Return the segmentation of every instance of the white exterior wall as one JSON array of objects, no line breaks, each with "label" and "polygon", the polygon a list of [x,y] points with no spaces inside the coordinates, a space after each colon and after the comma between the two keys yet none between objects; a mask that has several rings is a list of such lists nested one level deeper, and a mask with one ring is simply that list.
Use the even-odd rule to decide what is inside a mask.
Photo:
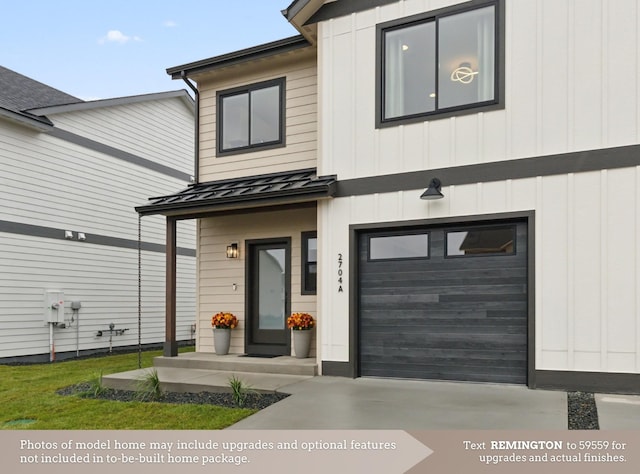
[{"label": "white exterior wall", "polygon": [[396,3],[319,23],[318,65],[320,78],[322,157],[319,167],[319,174],[336,173],[341,180],[360,177],[603,148],[637,143],[640,124],[639,37],[634,33],[639,27],[640,2],[636,0],[583,0],[579,2],[550,0],[506,0],[506,108],[502,110],[378,129],[375,128],[375,24],[459,3],[452,0],[404,0]]},{"label": "white exterior wall", "polygon": [[[138,238],[138,216],[133,207],[146,203],[149,197],[170,193],[187,187],[184,181],[61,139],[4,121],[0,121],[0,196],[0,220],[55,229],[86,233],[86,242],[0,232],[0,302],[0,358],[49,353],[49,328],[44,322],[43,295],[45,290],[64,290],[66,303],[65,319],[71,320],[70,301],[81,301],[79,333],[76,341],[77,322],[71,328],[54,330],[56,352],[61,352],[109,347],[109,336],[95,337],[98,330],[106,330],[112,321],[119,328],[129,328],[123,336],[113,336],[113,347],[138,344],[138,257],[136,248],[93,244],[91,238],[112,237],[136,242]],[[100,109],[78,112],[78,128],[71,127],[72,120],[63,120],[60,128],[187,173],[193,165],[193,115],[180,98],[170,98],[155,104],[141,103],[104,110],[105,121],[100,121]],[[142,257],[142,343],[162,342],[164,338],[165,286],[165,256],[163,252],[144,250]],[[178,255],[178,340],[191,340],[191,325],[195,323],[195,257]],[[142,242],[165,244],[165,224],[162,216],[150,216],[142,219]],[[195,222],[179,222],[178,247],[195,249]],[[155,136],[154,127],[159,123],[169,124],[173,121],[179,123],[172,130],[165,128],[163,141],[172,144],[164,148],[158,139],[152,148],[144,151],[144,142]],[[131,107],[146,113],[155,110],[147,119],[127,122]],[[125,145],[121,140],[126,135],[140,137],[139,148]],[[56,116],[51,116],[52,121],[57,124]]]},{"label": "white exterior wall", "polygon": [[[375,129],[375,24],[460,2],[408,0],[319,24],[320,108],[321,137],[319,165],[320,174],[338,174],[338,180],[637,144],[640,125],[639,37],[634,33],[639,28],[640,1],[587,0],[578,2],[527,0],[506,1],[506,102],[503,110],[379,129]],[[319,301],[323,360],[348,361],[349,287],[337,294],[337,255],[349,262],[349,225],[455,216],[466,216],[535,210],[535,364],[537,369],[640,373],[640,167],[582,173],[443,187],[444,199],[430,203],[418,198],[425,189],[336,199],[319,205],[319,236],[322,297]]]},{"label": "white exterior wall", "polygon": [[417,220],[455,216],[466,216],[535,210],[535,251],[536,369],[623,372],[640,372],[640,246],[640,168],[608,170],[585,173],[504,181],[442,188],[445,199],[429,202],[418,199],[423,190],[334,199],[319,206],[319,242],[322,262],[320,311],[322,322],[323,360],[347,361],[349,344],[349,287],[343,284],[344,293],[337,292],[338,254],[342,254],[346,274],[349,257],[349,225]]},{"label": "white exterior wall", "polygon": [[[187,105],[183,99],[176,97],[170,99],[154,100],[89,109],[51,115],[47,115],[58,128],[73,132],[82,136],[173,168],[189,174],[193,174],[193,154],[188,151],[193,149],[194,131],[194,114],[191,105]],[[121,120],[126,116],[126,121]]]}]

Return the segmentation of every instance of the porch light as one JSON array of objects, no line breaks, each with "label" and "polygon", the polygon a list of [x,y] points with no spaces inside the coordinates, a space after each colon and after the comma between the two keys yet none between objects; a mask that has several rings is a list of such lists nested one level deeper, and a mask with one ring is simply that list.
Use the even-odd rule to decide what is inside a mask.
[{"label": "porch light", "polygon": [[434,200],[443,198],[444,196],[441,191],[441,181],[437,178],[432,178],[429,183],[428,187],[420,197],[421,199],[426,200]]},{"label": "porch light", "polygon": [[232,243],[226,247],[226,257],[229,258],[238,258],[239,254],[238,248],[238,244],[236,243]]}]

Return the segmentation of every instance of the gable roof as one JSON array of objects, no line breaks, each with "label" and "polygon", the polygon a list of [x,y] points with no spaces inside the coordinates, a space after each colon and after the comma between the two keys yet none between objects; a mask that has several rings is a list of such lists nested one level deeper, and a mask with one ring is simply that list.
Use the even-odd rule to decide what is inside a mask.
[{"label": "gable roof", "polygon": [[136,211],[142,215],[160,214],[167,215],[190,215],[198,213],[243,209],[271,205],[314,201],[319,199],[332,197],[335,192],[336,176],[318,176],[315,168],[306,169],[200,183],[172,195],[150,198],[151,204],[136,207]]},{"label": "gable roof", "polygon": [[31,109],[65,104],[82,102],[82,100],[4,67],[0,65],[0,107],[16,112],[22,112]]}]

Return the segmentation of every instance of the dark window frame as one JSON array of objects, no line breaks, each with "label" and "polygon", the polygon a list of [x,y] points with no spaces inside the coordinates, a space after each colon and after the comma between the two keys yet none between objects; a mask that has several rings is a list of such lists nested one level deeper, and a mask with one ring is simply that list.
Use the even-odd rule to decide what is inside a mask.
[{"label": "dark window frame", "polygon": [[[447,259],[473,258],[480,257],[505,257],[517,255],[517,226],[514,224],[499,224],[501,225],[462,227],[448,228],[444,230],[444,258]],[[448,237],[449,233],[479,231],[484,231],[498,229],[507,229],[507,228],[511,229],[513,233],[513,250],[510,252],[492,252],[472,254],[453,255],[449,255],[448,242]]]},{"label": "dark window frame", "polygon": [[[285,140],[286,135],[285,130],[286,96],[286,77],[278,78],[220,91],[216,92],[216,156],[228,156],[261,150],[265,150],[283,147],[286,145]],[[279,114],[278,125],[279,130],[278,139],[266,143],[252,144],[250,135],[251,125],[250,103],[252,91],[269,88],[275,86],[279,86],[279,105],[278,110]],[[222,104],[224,98],[241,95],[247,94],[249,98],[249,120],[248,124],[249,140],[249,145],[245,146],[223,149],[223,119],[224,109]]]},{"label": "dark window frame", "polygon": [[[376,56],[375,89],[376,93],[375,104],[375,128],[383,128],[413,123],[503,109],[505,108],[505,0],[472,0],[461,5],[457,5],[382,23],[376,26]],[[385,67],[385,32],[428,22],[436,22],[436,66],[438,59],[438,40],[437,23],[440,18],[451,16],[482,8],[494,5],[495,11],[495,24],[494,79],[494,100],[486,101],[440,109],[433,111],[384,119],[385,85],[384,71]],[[436,95],[438,91],[437,77],[436,73]]]},{"label": "dark window frame", "polygon": [[[395,231],[372,234],[368,236],[367,247],[367,262],[383,262],[396,261],[419,260],[429,260],[432,254],[431,249],[432,242],[430,230],[417,230],[413,231]],[[371,240],[376,238],[397,237],[401,237],[409,235],[427,235],[427,256],[403,257],[377,258],[372,258],[371,253]]]},{"label": "dark window frame", "polygon": [[[317,243],[317,231],[301,232],[301,295],[317,295],[317,270],[318,266],[317,255],[316,257],[316,261],[314,262],[308,260],[308,243],[310,239],[316,239]],[[309,278],[309,265],[316,264],[316,276],[315,287],[311,287],[312,282]]]}]

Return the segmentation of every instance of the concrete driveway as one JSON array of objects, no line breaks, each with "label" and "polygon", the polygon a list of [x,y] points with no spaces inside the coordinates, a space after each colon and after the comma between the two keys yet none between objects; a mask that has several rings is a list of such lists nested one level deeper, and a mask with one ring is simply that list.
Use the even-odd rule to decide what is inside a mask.
[{"label": "concrete driveway", "polygon": [[338,377],[321,376],[280,388],[291,396],[239,422],[227,429],[387,429],[420,430],[475,429],[567,429],[567,397],[565,392],[555,391],[533,390],[523,386],[509,385],[357,378],[349,379]]}]

